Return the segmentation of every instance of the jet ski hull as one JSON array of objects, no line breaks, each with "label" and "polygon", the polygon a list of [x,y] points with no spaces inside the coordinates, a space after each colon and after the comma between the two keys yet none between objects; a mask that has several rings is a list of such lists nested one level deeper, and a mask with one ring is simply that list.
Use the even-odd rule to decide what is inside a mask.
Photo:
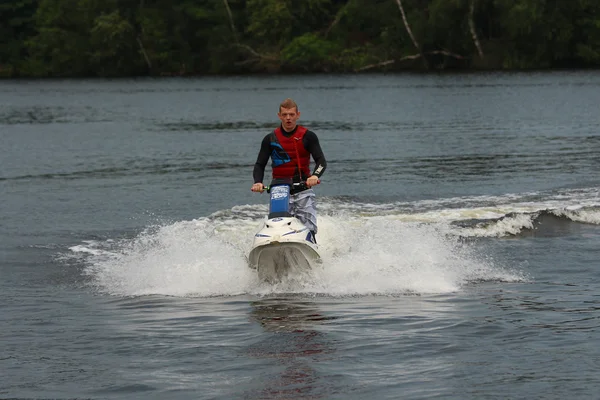
[{"label": "jet ski hull", "polygon": [[273,282],[280,281],[289,276],[298,276],[311,270],[320,257],[317,251],[310,246],[302,243],[286,242],[272,242],[268,244],[256,247],[251,252],[249,258],[250,267],[257,269],[259,279],[266,281]]}]

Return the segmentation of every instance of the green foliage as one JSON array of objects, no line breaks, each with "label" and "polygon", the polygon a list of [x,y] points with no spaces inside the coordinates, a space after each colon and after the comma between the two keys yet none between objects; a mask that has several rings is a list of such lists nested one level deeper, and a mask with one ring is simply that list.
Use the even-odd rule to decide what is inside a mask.
[{"label": "green foliage", "polygon": [[600,65],[600,2],[593,0],[578,0],[579,7],[574,12],[575,21],[572,45],[573,49],[573,58],[580,61],[587,66],[596,66]]},{"label": "green foliage", "polygon": [[570,2],[521,0],[510,2],[496,0],[495,5],[498,11],[501,30],[500,34],[507,45],[504,52],[504,67],[509,68],[548,68],[554,66],[566,66],[587,64],[594,59],[594,45],[599,37],[597,28],[594,30],[594,22],[600,18],[600,7],[596,1],[588,0],[582,0]]},{"label": "green foliage", "polygon": [[428,17],[424,23],[425,27],[422,34],[424,41],[423,46],[427,49],[452,49],[453,52],[465,54],[470,54],[474,49],[468,26],[468,16],[470,0],[434,0],[429,8]]},{"label": "green foliage", "polygon": [[387,58],[378,51],[377,49],[370,45],[344,49],[337,57],[337,63],[339,70],[346,72],[350,72],[358,70],[366,66],[376,64],[382,60]]},{"label": "green foliage", "polygon": [[385,31],[389,36],[390,32],[393,36],[387,38],[387,42],[391,44],[392,40],[399,40],[404,31],[399,31],[394,29],[395,26],[401,26],[400,14],[394,0],[349,0],[338,12],[336,17],[337,21],[336,25],[332,27],[331,34],[339,40],[344,42],[348,47],[370,43],[372,44],[386,41],[383,36]]},{"label": "green foliage", "polygon": [[335,55],[339,50],[336,44],[321,38],[315,34],[311,33],[307,33],[292,40],[282,51],[281,56],[283,62],[296,68],[306,71],[325,71],[330,70],[334,63],[333,59]]},{"label": "green foliage", "polygon": [[291,36],[293,25],[293,15],[290,8],[291,2],[284,0],[248,0],[247,5],[247,11],[249,15],[249,24],[246,31],[258,42],[265,42],[279,45]]},{"label": "green foliage", "polygon": [[283,0],[247,0],[246,10],[249,22],[245,30],[246,36],[252,45],[260,45],[263,49],[280,50],[291,41],[307,33],[313,33],[327,26],[334,4],[329,0],[305,0],[301,1]]},{"label": "green foliage", "polygon": [[16,1],[3,1],[0,5],[0,77],[19,75],[24,65],[24,59],[27,53],[25,42],[35,34],[35,22],[34,17],[38,4],[38,0],[20,0]]},{"label": "green foliage", "polygon": [[[169,40],[170,35],[169,26],[164,15],[161,15],[160,9],[155,9],[147,7],[139,11],[137,18],[137,22],[139,26],[139,42],[142,45],[149,63],[148,70],[151,72],[169,70],[173,57],[173,47],[175,44],[173,39]],[[139,57],[144,57],[143,52]]]},{"label": "green foliage", "polygon": [[[3,0],[0,4],[0,76],[94,76],[171,75],[265,71],[351,71],[375,68],[397,69],[410,68],[467,68],[472,67],[505,68],[600,67],[600,2],[596,0],[402,0],[408,26],[404,22],[397,0],[28,0]],[[480,43],[484,53],[480,58],[476,43]],[[417,48],[408,32],[409,27],[417,43]]]},{"label": "green foliage", "polygon": [[138,52],[134,29],[130,22],[124,19],[120,14],[118,9],[108,14],[102,14],[95,19],[93,26],[90,31],[90,63],[93,69],[98,75],[105,76],[116,76],[120,74],[132,74],[139,68],[135,63],[131,63],[132,59],[140,59],[136,52]]},{"label": "green foliage", "polygon": [[35,16],[36,24],[38,28],[38,34],[26,43],[34,63],[44,68],[35,71],[35,75],[51,75],[55,76],[72,75],[80,75],[88,71],[87,44],[87,25],[91,23],[85,19],[86,11],[79,0],[66,0],[58,2],[51,0],[41,0]]}]

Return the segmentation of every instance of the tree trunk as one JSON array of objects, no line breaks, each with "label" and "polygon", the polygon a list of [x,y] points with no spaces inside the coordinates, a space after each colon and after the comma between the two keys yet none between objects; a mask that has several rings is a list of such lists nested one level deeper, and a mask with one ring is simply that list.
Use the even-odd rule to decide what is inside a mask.
[{"label": "tree trunk", "polygon": [[152,70],[152,64],[144,47],[141,39],[139,35],[137,37],[137,41],[143,56],[145,60],[148,67],[148,71],[151,72]]},{"label": "tree trunk", "polygon": [[229,5],[228,0],[223,0],[226,9],[229,17],[229,21],[230,25],[234,38],[235,42],[238,43],[237,31],[236,30],[233,17],[232,12]]},{"label": "tree trunk", "polygon": [[401,0],[396,0],[397,3],[401,13],[404,24],[405,27],[413,43],[420,55],[424,65],[427,70],[428,68],[428,64],[426,58],[423,53],[421,47],[414,36],[410,27],[408,23],[404,9]]},{"label": "tree trunk", "polygon": [[479,55],[482,59],[484,58],[484,54],[481,47],[475,28],[474,20],[474,16],[475,4],[476,0],[471,0],[470,5],[469,18],[469,25],[472,38],[475,45],[477,49]]},{"label": "tree trunk", "polygon": [[[152,64],[150,59],[144,46],[141,38],[143,34],[143,30],[138,22],[134,24],[136,32],[137,30],[137,35],[136,40],[140,48],[140,50],[143,56],[148,68],[148,74],[152,74]],[[145,5],[145,0],[140,0],[138,11],[141,12]]]}]

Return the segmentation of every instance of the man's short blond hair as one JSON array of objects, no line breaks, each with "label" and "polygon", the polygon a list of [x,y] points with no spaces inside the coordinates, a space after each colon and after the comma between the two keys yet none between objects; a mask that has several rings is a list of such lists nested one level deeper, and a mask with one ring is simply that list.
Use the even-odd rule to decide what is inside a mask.
[{"label": "man's short blond hair", "polygon": [[289,98],[287,98],[280,104],[279,109],[279,111],[280,113],[282,108],[288,109],[295,108],[298,113],[298,107],[296,103],[293,99]]}]

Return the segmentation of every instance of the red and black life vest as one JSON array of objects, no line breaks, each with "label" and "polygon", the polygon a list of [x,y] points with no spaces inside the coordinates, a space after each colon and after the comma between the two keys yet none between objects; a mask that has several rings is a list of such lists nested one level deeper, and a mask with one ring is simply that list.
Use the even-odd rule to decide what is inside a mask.
[{"label": "red and black life vest", "polygon": [[299,175],[300,180],[306,180],[310,175],[310,153],[304,148],[303,139],[307,131],[306,128],[298,125],[293,135],[286,137],[282,131],[281,127],[276,128],[271,136],[271,148],[272,170],[273,178],[292,178]]}]

